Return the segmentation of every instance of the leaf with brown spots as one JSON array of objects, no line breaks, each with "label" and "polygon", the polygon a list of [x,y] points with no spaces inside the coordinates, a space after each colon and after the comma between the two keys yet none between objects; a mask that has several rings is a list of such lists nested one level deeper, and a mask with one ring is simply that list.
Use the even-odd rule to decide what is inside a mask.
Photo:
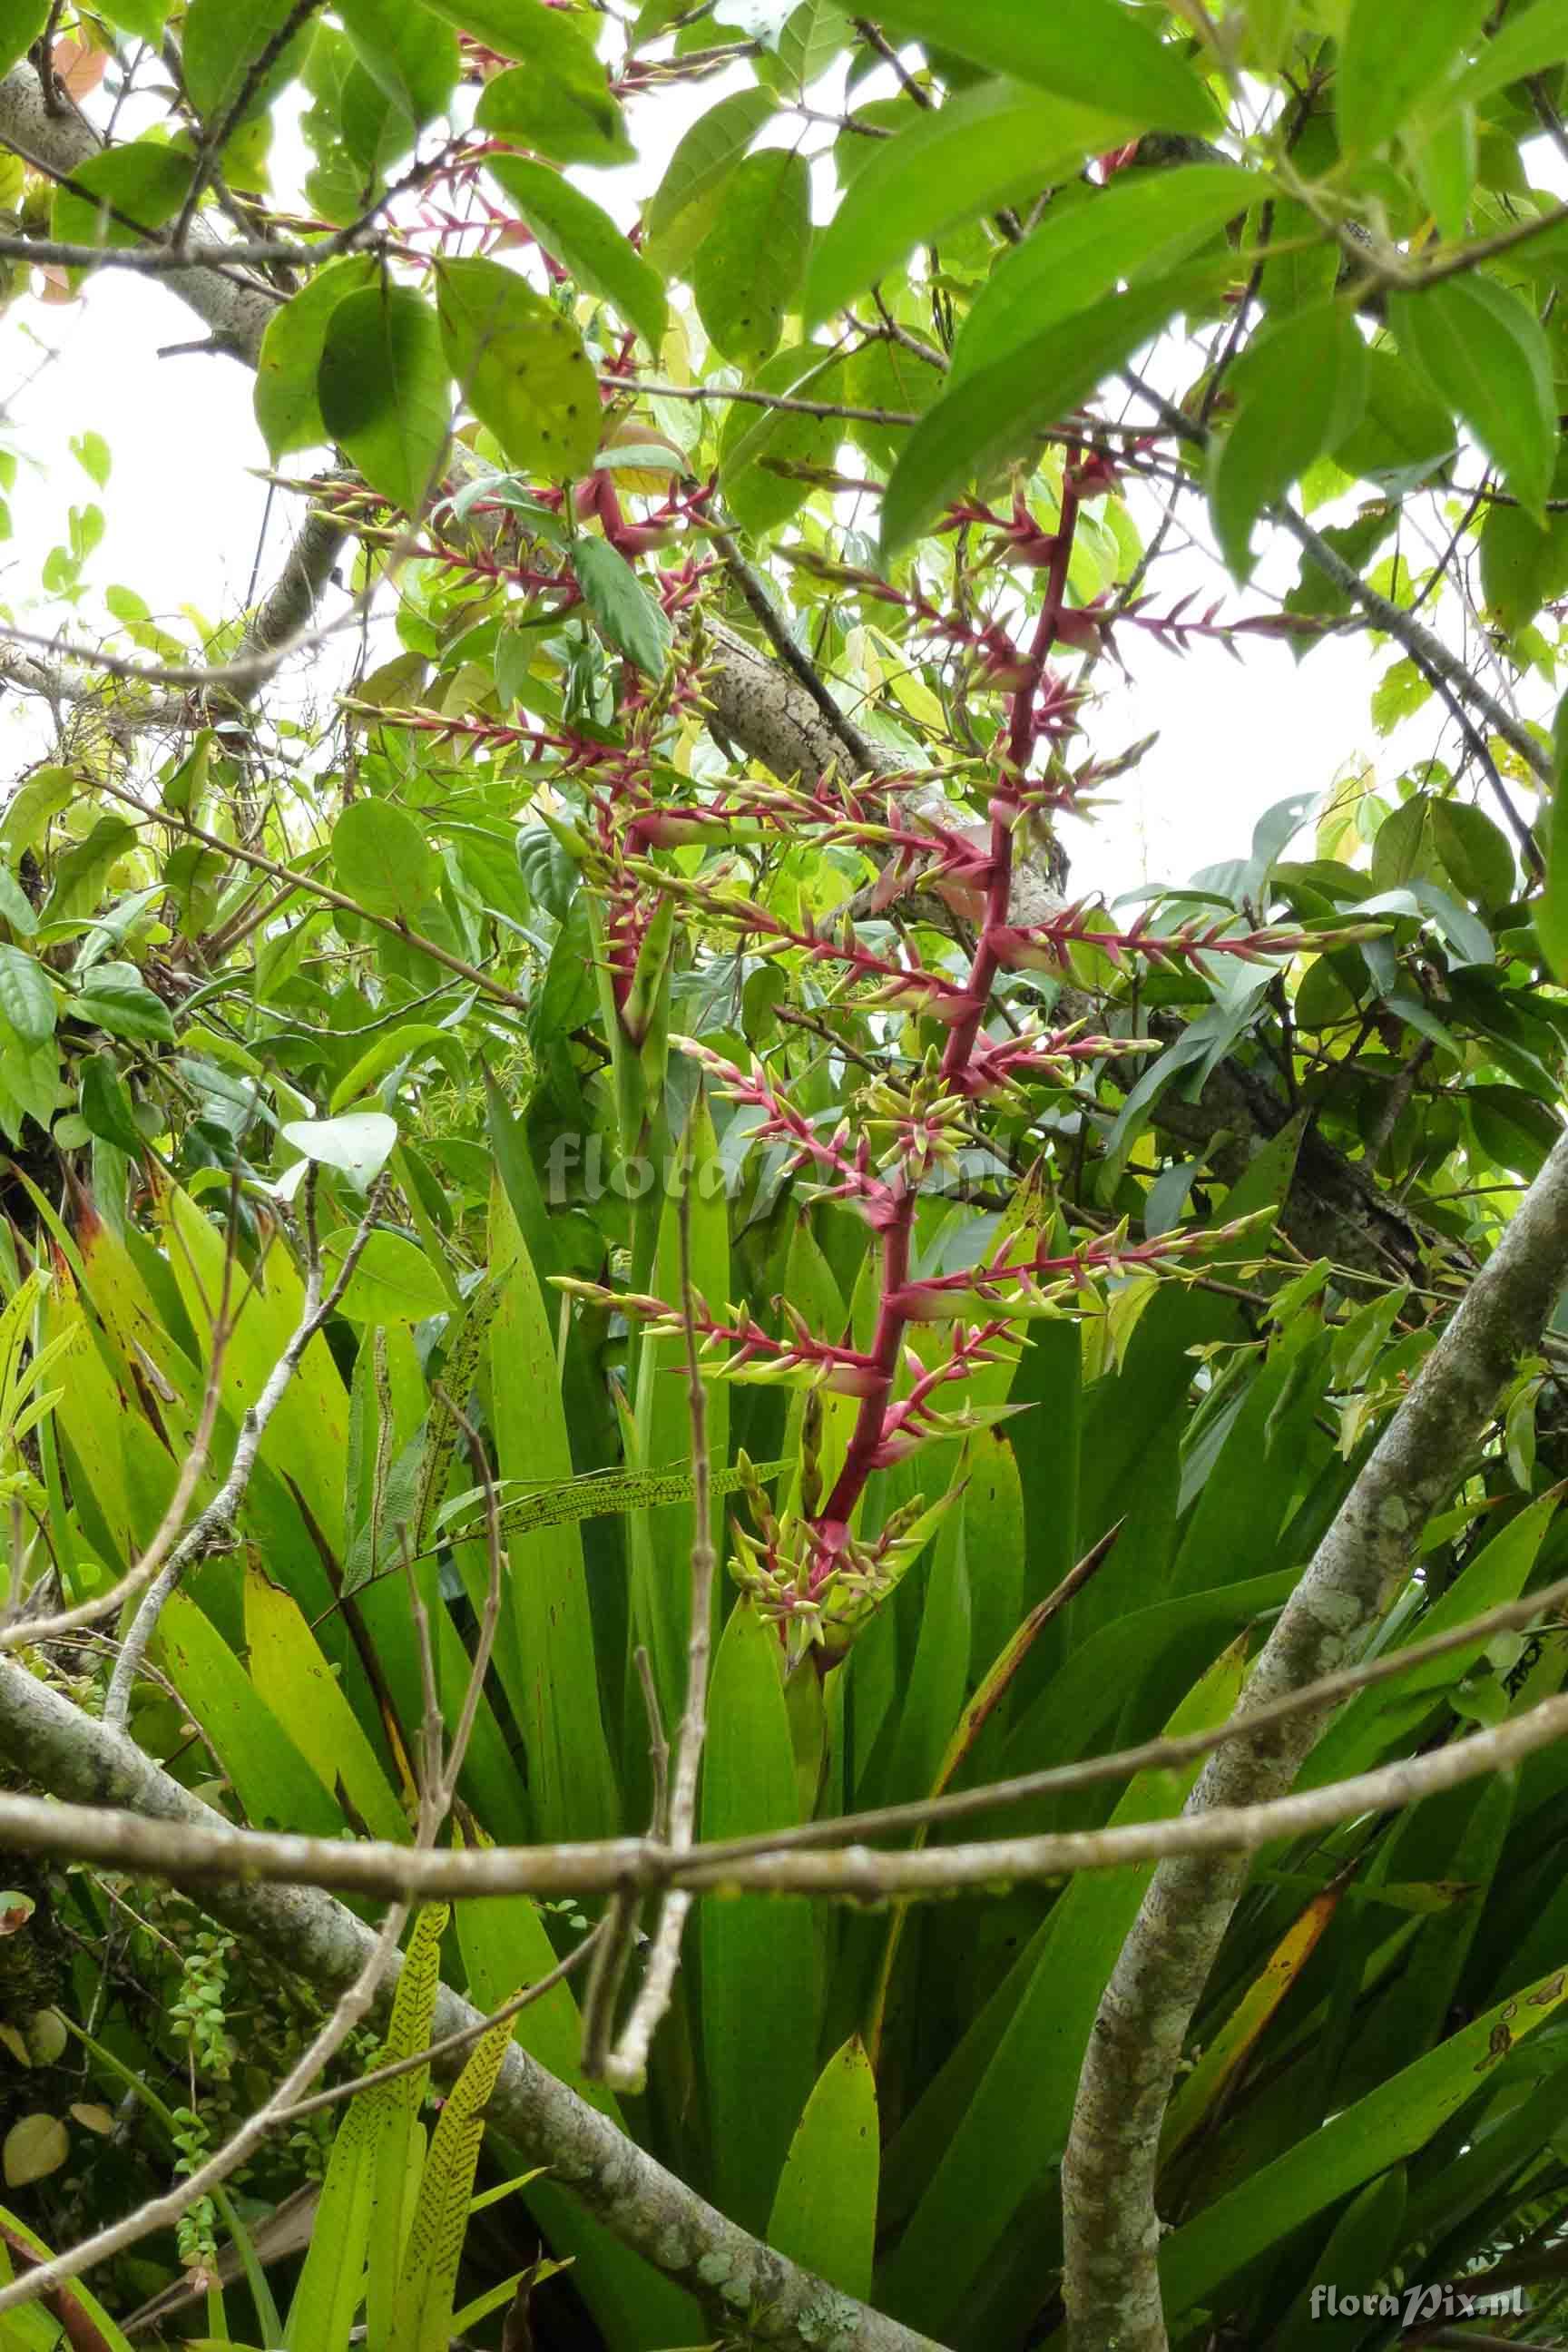
[{"label": "leaf with brown spots", "polygon": [[565,481],[586,468],[599,444],[602,409],[594,373],[580,335],[572,321],[510,269],[488,259],[465,258],[438,265],[437,308],[447,357],[462,398],[494,436],[510,464],[553,481]]}]

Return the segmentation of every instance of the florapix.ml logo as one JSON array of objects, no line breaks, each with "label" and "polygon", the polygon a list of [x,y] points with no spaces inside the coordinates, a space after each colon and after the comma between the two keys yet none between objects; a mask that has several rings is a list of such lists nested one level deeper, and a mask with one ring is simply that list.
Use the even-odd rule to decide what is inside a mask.
[{"label": "florapix.ml logo", "polygon": [[1309,2299],[1310,2316],[1313,2321],[1353,2317],[1397,2317],[1406,2331],[1417,2326],[1498,2317],[1524,2317],[1527,2312],[1522,2287],[1468,2291],[1459,2284],[1436,2285],[1414,2284],[1362,2291],[1342,2290],[1334,2284],[1320,2284],[1311,2288]]}]

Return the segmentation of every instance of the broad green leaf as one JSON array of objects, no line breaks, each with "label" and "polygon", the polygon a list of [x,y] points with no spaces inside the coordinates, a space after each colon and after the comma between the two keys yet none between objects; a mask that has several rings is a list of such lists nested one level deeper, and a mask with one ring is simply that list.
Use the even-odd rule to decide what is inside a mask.
[{"label": "broad green leaf", "polygon": [[1415,11],[1389,6],[1381,0],[1353,0],[1341,41],[1334,90],[1342,145],[1346,153],[1359,158],[1381,146],[1404,122],[1417,101],[1439,82],[1476,38],[1491,12],[1490,0],[1426,0]]},{"label": "broad green leaf", "polygon": [[1164,324],[1194,293],[1215,282],[1213,274],[1197,268],[1127,290],[1047,329],[938,402],[913,430],[895,467],[883,501],[881,526],[883,551],[889,555],[918,535],[972,481],[982,481],[995,468],[1027,447],[1033,433],[1058,422]]},{"label": "broad green leaf", "polygon": [[475,118],[479,130],[525,146],[558,163],[607,165],[633,161],[633,150],[617,101],[610,90],[605,68],[580,27],[582,18],[565,16],[535,0],[526,15],[520,9],[507,50],[522,60],[486,84]]},{"label": "broad green leaf", "polygon": [[1167,2313],[1174,2319],[1268,2247],[1430,2140],[1444,2123],[1474,2097],[1486,2074],[1506,2050],[1534,2032],[1568,1998],[1568,1975],[1561,1969],[1479,2017],[1434,2050],[1250,2176],[1169,2235],[1161,2247],[1160,2267]]},{"label": "broad green leaf", "polygon": [[1419,292],[1389,297],[1390,322],[1404,352],[1464,420],[1522,506],[1541,521],[1556,452],[1556,404],[1549,350],[1540,324],[1520,296],[1477,271],[1446,279]]},{"label": "broad green leaf", "polygon": [[382,1112],[350,1113],[324,1121],[295,1121],[285,1124],[280,1130],[282,1140],[308,1159],[333,1168],[348,1177],[360,1191],[367,1191],[397,1143],[396,1123]]},{"label": "broad green leaf", "polygon": [[1482,590],[1487,607],[1510,637],[1532,621],[1542,605],[1556,601],[1568,587],[1568,515],[1549,512],[1542,526],[1519,507],[1497,502],[1490,505],[1481,529],[1479,545]]},{"label": "broad green leaf", "polygon": [[110,0],[102,12],[109,20],[144,42],[156,43],[162,34],[174,0]]},{"label": "broad green leaf", "polygon": [[447,111],[458,74],[458,49],[455,32],[426,6],[405,5],[405,0],[342,0],[337,11],[367,73],[386,96],[402,109],[416,130]]},{"label": "broad green leaf", "polygon": [[381,283],[348,294],[333,307],[326,324],[317,384],[321,415],[329,437],[341,444],[373,488],[410,513],[418,511],[436,487],[447,447],[449,425],[449,386],[436,312],[409,287]]},{"label": "broad green leaf", "polygon": [[1274,70],[1285,55],[1301,0],[1243,0],[1243,10],[1247,20],[1251,61],[1264,70]]},{"label": "broad green leaf", "polygon": [[79,787],[72,769],[53,765],[37,768],[18,788],[7,803],[0,824],[0,840],[16,858],[37,846],[53,818],[68,807]]},{"label": "broad green leaf", "polygon": [[[367,1237],[337,1310],[352,1321],[373,1325],[420,1321],[447,1312],[450,1303],[439,1274],[417,1244],[403,1235],[377,1229]],[[335,1280],[353,1235],[349,1227],[321,1244],[327,1282]]]},{"label": "broad green leaf", "polygon": [[1460,76],[1447,95],[1451,105],[1480,105],[1511,84],[1537,74],[1568,58],[1568,0],[1535,0],[1535,5],[1522,10],[1510,10],[1505,22],[1482,48],[1475,63]]},{"label": "broad green leaf", "polygon": [[1366,352],[1367,387],[1364,413],[1355,429],[1330,453],[1343,470],[1398,495],[1428,478],[1453,452],[1457,437],[1448,404],[1435,397],[1425,379],[1391,349],[1371,349]]},{"label": "broad green leaf", "polygon": [[256,78],[255,68],[279,40],[295,14],[294,0],[191,0],[185,13],[181,46],[184,78],[189,97],[210,128],[224,124],[242,94],[246,94],[246,114],[258,113],[299,66],[309,28],[292,34],[264,75]]},{"label": "broad green leaf", "polygon": [[140,1151],[145,1140],[135,1122],[130,1100],[111,1054],[103,1051],[88,1056],[78,1065],[79,1075],[79,1112],[90,1134],[126,1151]]},{"label": "broad green leaf", "polygon": [[1229,570],[1240,581],[1251,574],[1251,532],[1261,513],[1301,477],[1316,457],[1338,443],[1359,419],[1365,394],[1365,349],[1352,315],[1336,300],[1297,311],[1249,345],[1230,379],[1239,411],[1226,432],[1215,441],[1210,474],[1210,504],[1215,532]]},{"label": "broad green leaf", "polygon": [[760,129],[773,115],[774,102],[767,91],[753,88],[734,92],[696,120],[679,142],[647,212],[645,247],[658,265],[672,271],[684,269],[717,214],[724,185]]},{"label": "broad green leaf", "polygon": [[[808,1907],[798,1899],[744,1895],[700,1906],[702,2054],[710,2090],[717,2201],[741,2225],[760,2231],[766,2224],[792,2138],[814,2084],[817,2002],[816,1935]],[[782,1680],[784,1649],[776,1632],[742,1599],[730,1613],[713,1667],[701,1801],[701,1838],[707,1842],[789,1826],[799,1818],[795,1760]]]},{"label": "broad green leaf", "polygon": [[1050,5],[1021,11],[1012,0],[888,0],[878,18],[888,30],[927,41],[1000,74],[1015,76],[1058,96],[1117,111],[1131,127],[1213,134],[1217,110],[1190,67],[1152,29],[1110,0],[1050,0]]},{"label": "broad green leaf", "polygon": [[1553,729],[1552,775],[1548,806],[1543,813],[1542,828],[1547,870],[1532,913],[1537,940],[1549,970],[1560,983],[1568,982],[1568,699],[1566,696],[1558,705]]},{"label": "broad green leaf", "polygon": [[1041,97],[1015,84],[994,82],[957,98],[882,144],[847,191],[834,217],[816,239],[804,296],[807,325],[820,324],[869,286],[899,268],[914,249],[974,220],[978,215],[1070,175],[1086,159],[1110,145],[1126,123],[1112,111]]},{"label": "broad green leaf", "polygon": [[586,291],[610,302],[638,332],[656,357],[665,338],[668,307],[662,278],[629,243],[614,220],[562,173],[526,157],[497,152],[485,155],[484,169],[509,199],[525,226]]},{"label": "broad green leaf", "polygon": [[150,1039],[172,1044],[174,1034],[171,1013],[161,998],[143,983],[132,967],[117,963],[95,965],[89,972],[79,991],[68,1008],[70,1017],[131,1040]]},{"label": "broad green leaf", "polygon": [[670,624],[661,606],[626,559],[604,539],[584,534],[572,542],[573,568],[586,604],[603,635],[647,677],[656,681],[664,675],[670,642]]},{"label": "broad green leaf", "polygon": [[1166,274],[1233,218],[1258,203],[1260,191],[1256,176],[1233,165],[1201,165],[1117,176],[1107,188],[1068,203],[1063,191],[1025,242],[1002,255],[969,310],[952,350],[952,383],[1003,358],[1056,320],[1089,308],[1125,281]]},{"label": "broad green leaf", "polygon": [[751,370],[768,359],[778,346],[785,314],[797,305],[810,236],[810,168],[805,155],[788,150],[769,148],[742,160],[729,178],[720,215],[699,248],[691,268],[692,289],[703,326],[716,348],[726,357]]},{"label": "broad green leaf", "polygon": [[1434,804],[1432,814],[1434,840],[1446,871],[1462,896],[1489,910],[1503,908],[1516,894],[1515,857],[1507,836],[1485,812],[1468,803],[1443,799]]},{"label": "broad green leaf", "polygon": [[425,831],[408,813],[389,801],[365,798],[352,803],[340,815],[332,832],[332,869],[340,888],[372,912],[413,921],[434,892],[438,877],[437,863]]},{"label": "broad green leaf", "polygon": [[1483,1153],[1497,1164],[1528,1181],[1533,1179],[1561,1132],[1556,1114],[1536,1097],[1518,1087],[1489,1085],[1473,1087],[1466,1097],[1465,1108]]},{"label": "broad green leaf", "polygon": [[372,1090],[397,1064],[406,1063],[411,1070],[434,1057],[456,1076],[461,1064],[462,1049],[458,1031],[426,1023],[414,1023],[395,1028],[374,1042],[333,1088],[329,1108],[335,1115]]},{"label": "broad green leaf", "polygon": [[[549,38],[540,31],[540,17],[549,12],[541,0],[423,0],[423,4],[496,53],[525,60],[534,56],[541,41]],[[580,46],[587,46],[584,35],[579,31],[574,37]]]},{"label": "broad green leaf", "polygon": [[796,2128],[775,2196],[765,2238],[772,2248],[846,2293],[866,2301],[871,2291],[879,2158],[876,2077],[863,2042],[856,2035],[826,2062]]},{"label": "broad green leaf", "polygon": [[56,999],[48,976],[39,960],[13,945],[0,945],[0,1012],[24,1044],[41,1045],[54,1034],[57,1017]]},{"label": "broad green leaf", "polygon": [[599,442],[601,413],[597,386],[582,337],[569,318],[537,294],[515,273],[490,260],[472,258],[442,263],[437,278],[441,341],[461,396],[495,436],[510,463],[544,474],[553,483],[566,480],[587,467]]},{"label": "broad green leaf", "polygon": [[52,234],[62,242],[124,248],[144,241],[139,231],[154,231],[163,226],[180,208],[191,185],[194,160],[186,151],[147,138],[89,156],[72,174],[74,186],[58,190],[53,209]]},{"label": "broad green leaf", "polygon": [[[720,440],[720,471],[727,502],[741,527],[753,534],[777,529],[797,512],[810,494],[809,481],[784,467],[831,467],[844,430],[840,420],[767,408],[753,410],[737,404],[725,422]],[[845,362],[837,354],[817,358],[812,346],[780,352],[757,373],[758,388],[830,406],[845,397]]]},{"label": "broad green leaf", "polygon": [[44,31],[51,14],[50,0],[0,0],[0,72],[8,72]]},{"label": "broad green leaf", "polygon": [[325,443],[330,437],[320,409],[318,380],[328,327],[335,309],[348,295],[374,287],[376,265],[368,258],[348,257],[327,264],[280,308],[273,312],[262,336],[252,397],[257,422],[274,460],[288,452]]}]

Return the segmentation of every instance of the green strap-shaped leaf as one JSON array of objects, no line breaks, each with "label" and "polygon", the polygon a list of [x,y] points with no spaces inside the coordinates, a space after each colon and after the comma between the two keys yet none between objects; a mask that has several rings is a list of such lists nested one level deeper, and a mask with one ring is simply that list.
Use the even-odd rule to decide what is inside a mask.
[{"label": "green strap-shaped leaf", "polygon": [[[942,2332],[964,2305],[1015,2212],[1047,2167],[1061,2161],[1085,2046],[1105,1984],[1153,1872],[1151,1864],[1126,1871],[1079,1876],[1069,1885],[1050,1915],[1028,1986],[906,2232],[878,2278],[878,2305],[930,2330]],[[1244,1673],[1244,1644],[1238,1642],[1222,1654],[1178,1707],[1167,1727],[1172,1735],[1211,1727],[1229,1716]],[[1196,1763],[1184,1771],[1142,1773],[1129,1786],[1111,1817],[1114,1823],[1172,1818],[1199,1770]],[[1020,2104],[1017,2086],[1027,2083],[1029,2098]]]},{"label": "green strap-shaped leaf", "polygon": [[1538,940],[1548,967],[1560,983],[1568,981],[1568,699],[1566,696],[1558,707],[1553,726],[1553,768],[1550,800],[1543,820],[1547,872],[1532,915]]},{"label": "green strap-shaped leaf", "polygon": [[[1297,1785],[1304,1789],[1326,1785],[1370,1768],[1383,1748],[1429,1714],[1435,1696],[1458,1684],[1486,1648],[1480,1638],[1415,1665],[1394,1682],[1360,1693],[1346,1703],[1304,1765]],[[1542,1496],[1518,1513],[1466,1566],[1441,1597],[1412,1625],[1402,1646],[1457,1629],[1474,1617],[1515,1600],[1522,1591],[1562,1499],[1556,1491]]]},{"label": "green strap-shaped leaf", "polygon": [[876,2077],[864,2044],[856,2035],[829,2059],[812,2092],[792,2142],[775,2197],[766,2234],[769,2246],[848,2294],[865,2301],[870,2294],[876,2223],[879,2150]]},{"label": "green strap-shaped leaf", "polygon": [[[692,1500],[695,1475],[689,1469],[659,1471],[632,1471],[598,1474],[550,1486],[542,1492],[503,1503],[499,1516],[502,1531],[508,1535],[595,1517],[646,1511]],[[710,1491],[716,1499],[737,1492],[744,1483],[745,1474],[736,1467],[714,1467],[710,1474]],[[767,1484],[794,1465],[790,1457],[753,1465],[752,1475]],[[483,1537],[483,1518],[465,1518],[461,1527],[441,1539],[454,1543]],[[446,1508],[472,1508],[472,1494]]]},{"label": "green strap-shaped leaf", "polygon": [[[611,1836],[620,1828],[618,1794],[600,1708],[594,1635],[581,1542],[574,1528],[559,1523],[507,1536],[508,1598],[496,1664],[527,1745],[531,1789],[540,1836]],[[505,1281],[490,1334],[491,1415],[500,1476],[569,1480],[574,1467],[558,1378],[552,1318],[499,1184],[491,1200],[492,1267]]]},{"label": "green strap-shaped leaf", "polygon": [[[718,1175],[718,1145],[704,1091],[693,1105],[686,1138],[671,1151],[668,1187],[659,1223],[655,1285],[658,1295],[674,1304],[681,1300],[680,1188],[690,1177],[689,1223],[690,1284],[699,1298],[717,1311],[730,1294],[729,1209]],[[631,1531],[633,1609],[639,1635],[648,1645],[668,1723],[678,1722],[685,1706],[686,1658],[690,1620],[692,1511],[677,1505],[638,1514]],[[684,1337],[647,1338],[639,1364],[636,1406],[637,1454],[642,1463],[689,1462],[692,1440]],[[726,1384],[706,1381],[707,1450],[713,1465],[728,1465],[731,1395]],[[722,1518],[716,1509],[712,1533],[722,1549]]]},{"label": "green strap-shaped leaf", "polygon": [[[817,2006],[816,1932],[805,1903],[744,1895],[700,1906],[701,2034],[710,2109],[717,2202],[742,2225],[760,2231],[766,2224],[785,2157],[814,2083]],[[710,1734],[702,1771],[701,1836],[710,1841],[787,1826],[798,1818],[795,1765],[781,1675],[783,1650],[776,1632],[743,1600],[731,1612],[716,1657],[710,1698]]]},{"label": "green strap-shaped leaf", "polygon": [[456,1412],[464,1412],[484,1366],[490,1330],[500,1302],[501,1285],[489,1277],[469,1296],[461,1318],[447,1347],[441,1379],[444,1398],[433,1402],[426,1423],[421,1466],[413,1515],[412,1539],[416,1553],[426,1549],[446,1493],[461,1432]]},{"label": "green strap-shaped leaf", "polygon": [[1520,2042],[1556,2012],[1568,1994],[1568,1973],[1562,1968],[1497,2005],[1243,2182],[1169,2236],[1162,2246],[1160,2266],[1167,2315],[1175,2319],[1264,2250],[1389,2167],[1422,2147],[1479,2090],[1488,2073]]},{"label": "green strap-shaped leaf", "polygon": [[289,2352],[346,2352],[363,2288],[372,2213],[374,2142],[377,2115],[374,2094],[352,2098],[338,2123],[306,2259],[289,2307],[286,2337]]}]

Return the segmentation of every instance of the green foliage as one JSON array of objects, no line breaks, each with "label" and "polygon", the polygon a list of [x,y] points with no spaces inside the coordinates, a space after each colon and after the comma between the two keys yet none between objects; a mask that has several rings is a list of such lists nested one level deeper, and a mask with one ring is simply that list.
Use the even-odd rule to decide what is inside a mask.
[{"label": "green foliage", "polygon": [[[468,1848],[668,1833],[667,1748],[704,1702],[695,1834],[749,1839],[1051,1770],[1226,1717],[1272,1622],[1561,1129],[1568,1051],[1563,612],[1564,228],[1541,161],[1568,49],[1568,8],[1262,0],[1206,11],[1133,0],[888,0],[868,26],[823,0],[609,10],[517,0],[119,3],[53,19],[104,145],[56,182],[19,151],[0,163],[7,225],[97,257],[7,262],[7,302],[168,279],[255,375],[256,442],[235,463],[310,470],[310,577],[216,623],[95,570],[127,466],[114,412],[71,444],[89,485],[40,564],[14,550],[7,686],[29,715],[0,830],[0,1467],[11,1591],[94,1605],[146,1554],[185,1472],[190,1526],[255,1440],[255,1464],[164,1605],[130,1696],[132,1735],[237,1824],[409,1844],[433,1727],[470,1731],[449,1839]],[[348,2095],[369,2067],[426,2049],[440,1974],[489,2012],[569,1954],[605,1906],[474,1900],[418,1915],[383,2052],[355,2035],[318,2111],[63,2310],[18,2314],[18,2344],[122,2343],[131,2308],[184,2266],[235,2249],[241,2277],[162,2324],[168,2341],[442,2352],[448,2341],[647,2352],[707,2339],[713,2315],[484,2128],[509,2040],[782,2254],[945,2344],[1015,2352],[1060,2331],[1060,2171],[1095,2012],[1152,1874],[1148,1865],[881,1910],[705,1892],[640,2082],[589,2080],[583,2037],[604,1990],[565,1981],[479,2041],[436,2109],[427,2066]],[[1561,2237],[1563,1759],[1547,1748],[1514,1772],[1258,1854],[1189,2030],[1161,2145],[1162,2268],[1173,2339],[1375,2352],[1387,2326],[1309,2325],[1310,2287],[1464,2278]],[[320,2021],[314,1995],[153,1885],[20,1863],[0,1910],[2,2271],[185,2177],[266,2095]],[[1369,620],[1385,648],[1363,761],[1264,814],[1243,855],[1112,901],[1060,887],[1062,839],[1131,766],[1121,679],[1184,657],[1217,739],[1233,722],[1219,656],[1284,663]],[[1568,1450],[1561,1304],[1431,1512],[1358,1655],[1388,1658],[1558,1577]],[[1431,1755],[1562,1690],[1568,1654],[1558,1615],[1474,1636],[1332,1708],[1301,1785]],[[897,1832],[939,1859],[952,1841],[1173,1819],[1195,1762]],[[120,1604],[90,1637],[30,1647],[29,1670],[98,1710]],[[0,5],[0,60],[35,120],[43,6]],[[321,2181],[310,2245],[268,2272],[256,2251],[273,2206]],[[193,236],[246,235],[265,257],[218,271],[162,250],[199,184]],[[717,1554],[710,1625],[690,1622],[697,1536]],[[1563,2340],[1562,2297],[1537,2278],[1528,2340]],[[486,2216],[516,2193],[531,2267]]]}]

